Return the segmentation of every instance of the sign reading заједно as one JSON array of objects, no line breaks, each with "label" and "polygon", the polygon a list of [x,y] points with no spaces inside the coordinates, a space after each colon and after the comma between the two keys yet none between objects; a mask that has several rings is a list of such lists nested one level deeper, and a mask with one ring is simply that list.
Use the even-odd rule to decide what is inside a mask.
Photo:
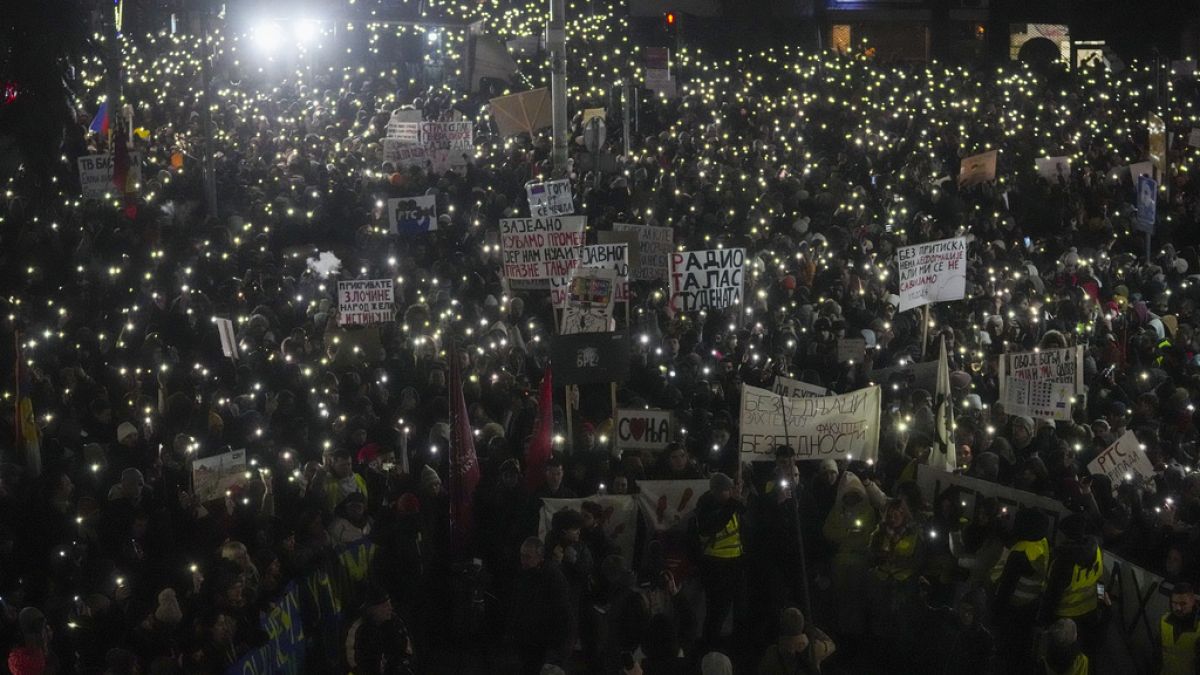
[{"label": "sign reading \u0437\u0430\u0458\u0435\u0434\u043d\u043e", "polygon": [[671,254],[671,306],[676,311],[692,311],[708,309],[722,309],[742,302],[744,285],[745,249],[735,248],[677,252]]},{"label": "sign reading \u0437\u0430\u0458\u0435\u0434\u043d\u043e", "polygon": [[958,237],[902,247],[897,252],[899,279],[899,310],[903,311],[935,302],[963,299],[965,293],[966,251],[966,238]]},{"label": "sign reading \u0437\u0430\u0458\u0435\u0434\u043d\u043e", "polygon": [[500,220],[500,234],[504,275],[509,280],[536,280],[569,277],[576,263],[576,251],[584,242],[583,231],[586,219],[583,215],[539,218],[509,218]]}]

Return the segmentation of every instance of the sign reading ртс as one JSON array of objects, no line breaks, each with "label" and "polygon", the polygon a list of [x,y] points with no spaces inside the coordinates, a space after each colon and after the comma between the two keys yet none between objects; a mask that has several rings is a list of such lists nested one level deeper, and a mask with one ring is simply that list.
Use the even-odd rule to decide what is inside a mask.
[{"label": "sign reading \u0440\u0442\u0441", "polygon": [[671,304],[675,311],[715,310],[741,304],[744,285],[745,250],[740,248],[677,252],[671,254]]},{"label": "sign reading \u0440\u0442\u0441", "polygon": [[394,290],[393,279],[338,281],[338,305],[339,311],[338,326],[355,325],[368,325],[393,321],[394,317]]},{"label": "sign reading \u0440\u0442\u0441", "polygon": [[576,264],[576,250],[585,243],[583,232],[586,218],[582,216],[543,217],[500,219],[500,231],[504,276],[510,280],[529,280],[552,279],[568,277]]},{"label": "sign reading \u0440\u0442\u0441", "polygon": [[899,279],[899,310],[903,311],[931,303],[962,299],[965,293],[966,255],[966,238],[959,237],[902,247],[897,252]]}]

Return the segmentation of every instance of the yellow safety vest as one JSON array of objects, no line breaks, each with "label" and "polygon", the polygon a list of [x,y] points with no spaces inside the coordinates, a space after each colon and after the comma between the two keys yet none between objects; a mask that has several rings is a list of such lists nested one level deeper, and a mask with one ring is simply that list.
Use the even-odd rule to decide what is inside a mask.
[{"label": "yellow safety vest", "polygon": [[736,512],[720,532],[719,532],[708,542],[703,551],[704,555],[712,557],[728,559],[740,557],[743,551],[740,535],[740,522]]},{"label": "yellow safety vest", "polygon": [[915,533],[910,533],[902,537],[897,541],[893,550],[893,557],[881,562],[875,569],[876,575],[885,580],[906,581],[914,574],[914,570],[910,564],[914,555],[917,544],[917,538]]},{"label": "yellow safety vest", "polygon": [[1063,618],[1071,618],[1083,616],[1097,609],[1098,599],[1096,587],[1103,575],[1103,561],[1101,548],[1097,547],[1095,561],[1091,566],[1084,568],[1075,565],[1073,570],[1070,585],[1064,590],[1057,609],[1057,616]]},{"label": "yellow safety vest", "polygon": [[1038,599],[1045,589],[1048,575],[1049,561],[1049,546],[1046,537],[1036,541],[1022,540],[1015,543],[1011,549],[1006,548],[991,571],[991,581],[996,584],[1002,575],[1010,552],[1015,551],[1023,553],[1033,568],[1033,575],[1023,574],[1018,579],[1011,597],[1011,604],[1017,606],[1025,606]]},{"label": "yellow safety vest", "polygon": [[1090,671],[1089,661],[1087,656],[1083,654],[1078,654],[1075,660],[1068,671],[1064,672],[1059,672],[1054,670],[1047,664],[1043,660],[1043,667],[1046,675],[1089,675]]},{"label": "yellow safety vest", "polygon": [[1194,675],[1195,671],[1196,651],[1197,642],[1200,638],[1200,631],[1192,630],[1177,634],[1175,628],[1168,620],[1170,615],[1166,614],[1160,620],[1160,636],[1162,660],[1162,666],[1161,675]]}]

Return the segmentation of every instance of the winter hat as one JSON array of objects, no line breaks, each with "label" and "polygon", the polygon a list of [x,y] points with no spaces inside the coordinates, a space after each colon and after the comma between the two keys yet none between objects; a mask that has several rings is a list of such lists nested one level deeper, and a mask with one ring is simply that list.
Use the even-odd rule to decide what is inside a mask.
[{"label": "winter hat", "polygon": [[138,434],[137,428],[132,424],[128,422],[122,422],[117,429],[116,438],[117,442],[121,442],[127,437],[132,435],[135,436]]},{"label": "winter hat", "polygon": [[183,617],[181,608],[174,590],[170,588],[165,588],[157,595],[157,606],[154,613],[154,617],[156,621],[170,626],[174,626],[179,624]]},{"label": "winter hat", "polygon": [[1021,426],[1031,435],[1034,433],[1034,422],[1032,418],[1027,416],[1013,416],[1013,427]]},{"label": "winter hat", "polygon": [[727,489],[732,489],[734,485],[734,481],[730,477],[725,474],[720,472],[715,472],[710,478],[710,491],[716,492]]},{"label": "winter hat", "polygon": [[431,490],[436,486],[440,486],[442,481],[435,469],[428,465],[423,467],[420,480],[420,485],[423,490]]},{"label": "winter hat", "polygon": [[702,675],[732,675],[733,672],[731,660],[727,656],[722,653],[714,651],[707,654],[701,659],[701,671]]},{"label": "winter hat", "polygon": [[805,619],[802,613],[798,608],[790,607],[783,610],[780,615],[779,632],[779,637],[794,637],[803,634],[805,625]]}]

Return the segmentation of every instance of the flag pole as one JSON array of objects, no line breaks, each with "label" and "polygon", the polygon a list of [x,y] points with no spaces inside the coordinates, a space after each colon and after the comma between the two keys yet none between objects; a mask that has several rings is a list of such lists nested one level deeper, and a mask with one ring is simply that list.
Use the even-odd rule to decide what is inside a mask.
[{"label": "flag pole", "polygon": [[923,363],[926,359],[927,349],[927,340],[930,317],[930,303],[924,306],[922,329],[921,359]]},{"label": "flag pole", "polygon": [[21,444],[21,414],[20,395],[21,367],[20,362],[21,358],[19,328],[14,328],[14,381],[15,385],[14,396],[14,400],[15,404],[14,409],[14,449],[19,451]]}]

